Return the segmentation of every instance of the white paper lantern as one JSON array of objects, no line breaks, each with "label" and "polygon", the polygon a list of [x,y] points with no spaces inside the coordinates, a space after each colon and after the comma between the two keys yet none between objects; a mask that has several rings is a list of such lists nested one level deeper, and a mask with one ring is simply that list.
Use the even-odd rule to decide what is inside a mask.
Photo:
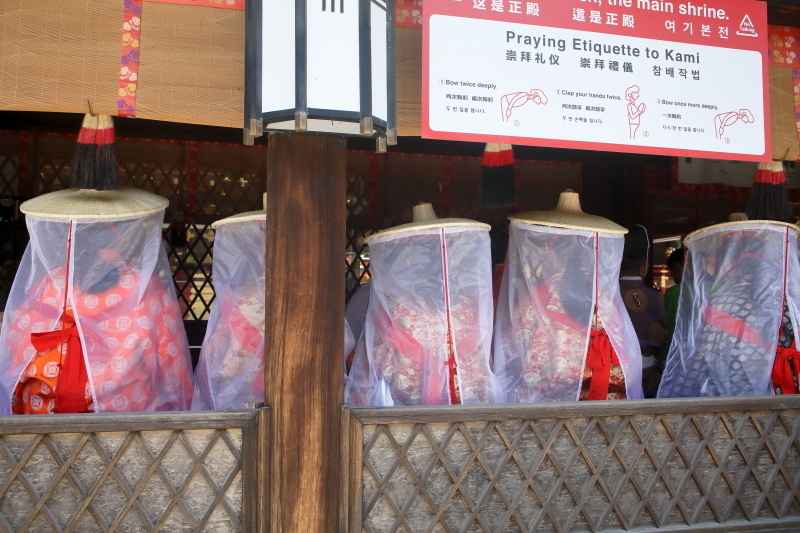
[{"label": "white paper lantern", "polygon": [[370,136],[378,139],[378,146],[396,143],[395,74],[394,51],[394,0],[248,0],[246,7],[246,69],[245,136],[257,136],[268,130],[327,133]]}]

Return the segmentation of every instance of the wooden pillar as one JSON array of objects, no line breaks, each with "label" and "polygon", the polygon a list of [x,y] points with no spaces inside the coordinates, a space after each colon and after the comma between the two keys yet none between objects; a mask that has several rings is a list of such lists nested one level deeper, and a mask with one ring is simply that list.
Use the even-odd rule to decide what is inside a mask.
[{"label": "wooden pillar", "polygon": [[334,531],[337,525],[340,481],[340,414],[343,395],[343,364],[345,285],[344,266],[346,167],[346,138],[321,135],[271,134],[268,141],[267,184],[268,196],[267,219],[265,359],[265,400],[271,411],[269,497],[270,532],[275,533],[311,533]]}]

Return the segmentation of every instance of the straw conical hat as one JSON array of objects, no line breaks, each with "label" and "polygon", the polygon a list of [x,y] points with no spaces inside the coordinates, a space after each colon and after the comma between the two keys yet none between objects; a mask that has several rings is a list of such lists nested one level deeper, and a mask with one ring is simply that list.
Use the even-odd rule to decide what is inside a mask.
[{"label": "straw conical hat", "polygon": [[745,220],[741,221],[729,222],[712,225],[695,231],[689,234],[684,238],[684,242],[688,242],[690,239],[694,239],[703,234],[715,230],[725,228],[730,230],[741,229],[739,230],[757,229],[766,225],[770,225],[787,227],[794,230],[796,236],[800,237],[800,229],[797,225],[780,221],[764,220]]},{"label": "straw conical hat", "polygon": [[557,208],[551,211],[532,211],[510,216],[509,220],[533,224],[604,233],[617,234],[626,234],[629,230],[605,218],[584,213],[581,208],[578,194],[569,189],[561,193]]},{"label": "straw conical hat", "polygon": [[225,218],[211,224],[212,229],[218,229],[219,226],[231,223],[236,223],[257,220],[266,220],[266,210],[258,210],[256,211],[251,211],[242,213]]},{"label": "straw conical hat", "polygon": [[167,199],[152,193],[132,188],[121,188],[112,190],[99,191],[92,189],[68,189],[45,194],[27,201],[20,206],[21,211],[27,215],[50,218],[83,219],[107,219],[149,214],[163,210],[170,204]]},{"label": "straw conical hat", "polygon": [[421,203],[413,207],[413,222],[397,226],[368,236],[364,241],[365,243],[374,238],[397,234],[409,231],[427,229],[449,227],[473,227],[485,229],[487,231],[491,229],[489,225],[468,219],[452,218],[439,219],[436,215],[430,203]]},{"label": "straw conical hat", "polygon": [[266,220],[266,213],[267,193],[263,193],[263,203],[264,209],[260,210],[245,212],[222,219],[211,224],[212,229],[216,229],[221,225],[232,223],[236,223],[255,220]]}]

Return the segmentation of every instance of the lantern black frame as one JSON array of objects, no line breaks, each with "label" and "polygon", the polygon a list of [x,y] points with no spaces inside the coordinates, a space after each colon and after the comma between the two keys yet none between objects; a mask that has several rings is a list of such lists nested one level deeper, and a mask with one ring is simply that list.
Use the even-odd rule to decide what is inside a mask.
[{"label": "lantern black frame", "polygon": [[[245,105],[244,122],[245,136],[259,137],[272,123],[295,121],[294,131],[305,132],[308,120],[338,121],[359,124],[362,136],[385,138],[390,145],[396,144],[397,131],[396,126],[395,22],[394,0],[385,0],[387,30],[386,34],[387,96],[387,120],[374,117],[372,107],[372,61],[370,4],[374,4],[383,9],[384,5],[374,0],[356,0],[359,11],[359,64],[360,108],[359,112],[309,108],[307,104],[307,0],[295,0],[295,108],[262,113],[262,55],[263,0],[247,0],[245,18]],[[339,0],[342,10],[345,0]],[[325,6],[326,0],[317,0]],[[336,0],[331,0],[332,8]]]}]

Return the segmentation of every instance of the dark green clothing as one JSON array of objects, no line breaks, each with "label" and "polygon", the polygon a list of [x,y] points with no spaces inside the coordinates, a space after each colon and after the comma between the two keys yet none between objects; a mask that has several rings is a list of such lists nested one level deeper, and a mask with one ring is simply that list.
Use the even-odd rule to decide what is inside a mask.
[{"label": "dark green clothing", "polygon": [[661,362],[665,362],[667,357],[674,333],[678,308],[678,304],[680,295],[680,284],[677,284],[667,289],[664,295],[664,302],[666,313],[666,341],[658,353],[657,357]]}]

